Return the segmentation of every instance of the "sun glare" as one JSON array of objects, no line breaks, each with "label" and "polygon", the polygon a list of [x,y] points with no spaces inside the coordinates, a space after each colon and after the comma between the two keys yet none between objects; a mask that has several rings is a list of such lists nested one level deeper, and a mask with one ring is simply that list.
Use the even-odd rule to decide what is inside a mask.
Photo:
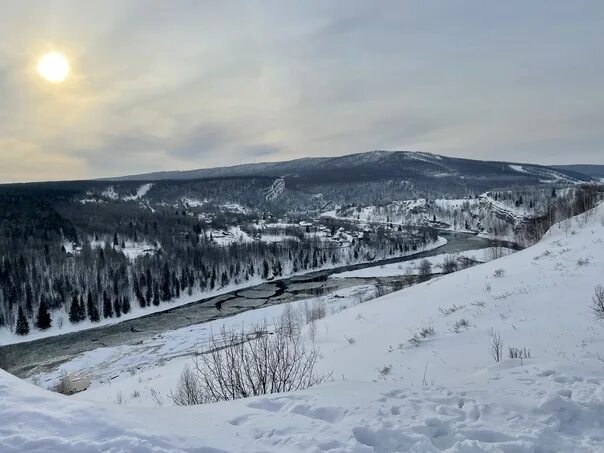
[{"label": "sun glare", "polygon": [[47,81],[53,83],[62,83],[67,77],[70,70],[69,64],[66,58],[61,54],[57,52],[49,52],[42,56],[38,63],[36,68],[39,75]]}]

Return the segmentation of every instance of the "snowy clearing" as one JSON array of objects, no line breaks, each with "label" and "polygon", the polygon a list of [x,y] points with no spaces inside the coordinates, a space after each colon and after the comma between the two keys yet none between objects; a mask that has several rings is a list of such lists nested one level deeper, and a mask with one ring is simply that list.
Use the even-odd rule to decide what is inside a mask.
[{"label": "snowy clearing", "polygon": [[135,195],[124,196],[126,197],[122,198],[126,201],[129,201],[138,200],[145,196],[149,191],[152,188],[153,184],[151,183],[147,183],[142,185],[137,189],[137,191]]}]

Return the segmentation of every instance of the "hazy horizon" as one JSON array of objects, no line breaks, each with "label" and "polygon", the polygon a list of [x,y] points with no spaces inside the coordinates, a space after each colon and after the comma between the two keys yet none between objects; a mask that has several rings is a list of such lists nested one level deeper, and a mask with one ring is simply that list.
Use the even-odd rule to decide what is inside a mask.
[{"label": "hazy horizon", "polygon": [[[471,159],[525,162],[545,165],[602,164],[604,96],[600,86],[604,73],[600,30],[604,28],[604,4],[596,1],[573,3],[554,1],[489,3],[476,0],[451,3],[382,1],[379,8],[366,2],[199,2],[183,0],[169,2],[129,1],[50,1],[46,3],[27,1],[5,5],[0,23],[4,32],[0,48],[0,92],[4,107],[0,115],[0,181],[6,182],[100,178],[160,171],[180,170],[360,153],[376,149],[419,151]],[[63,83],[50,83],[36,74],[36,62],[49,51],[61,52],[72,69]]]}]

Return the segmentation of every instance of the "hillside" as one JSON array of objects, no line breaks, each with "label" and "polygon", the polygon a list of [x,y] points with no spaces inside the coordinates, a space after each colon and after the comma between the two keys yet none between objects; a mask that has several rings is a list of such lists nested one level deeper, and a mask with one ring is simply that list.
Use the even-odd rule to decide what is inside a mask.
[{"label": "hillside", "polygon": [[551,167],[563,171],[568,171],[572,172],[579,173],[595,178],[604,180],[604,165],[595,165],[579,164],[574,165],[561,165],[553,166]]},{"label": "hillside", "polygon": [[[79,401],[48,393],[0,372],[0,418],[3,422],[1,451],[216,451],[331,451],[335,452],[448,451],[601,451],[604,422],[604,367],[600,358],[604,352],[604,326],[594,320],[590,307],[595,285],[603,284],[604,250],[604,205],[554,227],[540,243],[521,252],[332,313],[318,322],[314,342],[321,352],[320,369],[333,372],[333,382],[302,391],[194,407],[128,408],[105,403],[111,393],[132,391],[145,382],[175,387],[175,380],[186,359],[172,361],[144,375],[137,375],[78,395]],[[493,338],[502,338],[504,359],[496,363],[490,354]],[[508,359],[508,347],[530,351],[530,358]]]},{"label": "hillside", "polygon": [[246,177],[286,177],[314,183],[383,180],[398,178],[416,179],[425,178],[440,178],[446,180],[453,177],[468,179],[476,183],[485,178],[493,179],[492,185],[509,184],[512,180],[518,183],[561,182],[575,182],[588,180],[585,175],[569,170],[555,170],[545,166],[507,162],[485,161],[457,158],[428,153],[401,151],[373,151],[335,157],[304,158],[289,161],[251,164],[184,171],[170,171],[111,178],[116,181],[125,180],[141,180],[146,181]]}]

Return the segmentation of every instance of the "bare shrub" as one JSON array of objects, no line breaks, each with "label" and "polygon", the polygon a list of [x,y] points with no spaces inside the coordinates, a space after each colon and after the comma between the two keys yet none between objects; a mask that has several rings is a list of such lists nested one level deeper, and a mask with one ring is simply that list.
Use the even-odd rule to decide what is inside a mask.
[{"label": "bare shrub", "polygon": [[530,349],[526,348],[522,348],[510,347],[508,349],[508,355],[510,359],[521,359],[521,360],[530,358],[531,356]]},{"label": "bare shrub", "polygon": [[431,326],[429,327],[425,327],[420,329],[409,339],[409,343],[410,343],[415,346],[419,346],[423,340],[427,338],[428,337],[435,335],[435,329]]},{"label": "bare shrub", "polygon": [[391,289],[382,284],[377,284],[379,285],[376,285],[375,293],[375,297],[381,297],[391,293],[392,291]]},{"label": "bare shrub", "polygon": [[435,335],[435,331],[433,327],[429,326],[431,327],[427,327],[420,329],[419,334],[422,338],[426,338],[426,337]]},{"label": "bare shrub", "polygon": [[588,265],[590,261],[589,258],[581,258],[577,261],[577,265],[582,266],[586,266]]},{"label": "bare shrub", "polygon": [[385,381],[387,376],[391,374],[392,369],[392,365],[386,365],[379,369],[378,368],[378,373],[380,376]]},{"label": "bare shrub", "polygon": [[356,342],[355,338],[351,337],[345,336],[346,339],[349,344],[352,345],[356,344]]},{"label": "bare shrub", "polygon": [[[233,400],[253,396],[305,389],[328,380],[332,376],[316,374],[315,368],[318,357],[318,350],[306,348],[299,334],[285,335],[283,329],[277,327],[274,333],[269,332],[266,323],[255,326],[253,334],[247,335],[243,332],[229,332],[223,327],[219,336],[210,334],[209,349],[195,359],[195,370],[181,377],[178,387],[173,395],[174,403],[194,404]],[[190,396],[191,391],[196,393],[194,397]]]},{"label": "bare shrub", "polygon": [[501,361],[503,357],[503,342],[501,338],[500,334],[491,329],[488,333],[490,339],[489,342],[490,345],[489,350],[491,356],[497,363]]},{"label": "bare shrub", "polygon": [[153,388],[151,388],[150,393],[155,405],[159,407],[162,407],[164,403],[163,398],[162,398],[160,393],[158,392]]},{"label": "bare shrub", "polygon": [[505,274],[505,270],[501,268],[494,270],[493,276],[496,278],[500,278],[504,276]]},{"label": "bare shrub", "polygon": [[455,333],[459,333],[463,330],[467,329],[471,326],[468,320],[464,318],[461,319],[454,323],[453,329]]},{"label": "bare shrub", "polygon": [[596,286],[592,304],[592,310],[596,319],[600,320],[604,320],[604,287],[599,285]]},{"label": "bare shrub", "polygon": [[439,306],[439,311],[441,314],[446,316],[454,313],[463,308],[465,307],[463,306],[458,306],[454,304],[449,307],[444,308],[440,307]]},{"label": "bare shrub", "polygon": [[455,257],[450,256],[446,256],[444,260],[443,267],[443,273],[448,274],[457,271],[459,267],[458,263]]},{"label": "bare shrub", "polygon": [[420,262],[418,271],[419,273],[419,280],[423,282],[429,280],[432,272],[432,265],[430,261],[426,259],[424,259]]}]

